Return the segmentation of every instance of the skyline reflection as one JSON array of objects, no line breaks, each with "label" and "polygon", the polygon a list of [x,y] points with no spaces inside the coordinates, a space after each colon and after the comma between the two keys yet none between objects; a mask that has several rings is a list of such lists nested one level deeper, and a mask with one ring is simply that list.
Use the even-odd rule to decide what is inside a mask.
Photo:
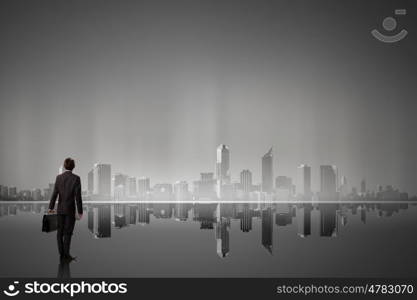
[{"label": "skyline reflection", "polygon": [[[85,203],[84,205],[87,227],[92,237],[96,239],[111,238],[115,234],[113,229],[123,229],[132,226],[151,226],[159,219],[172,219],[178,222],[199,224],[199,229],[213,231],[217,254],[221,258],[227,258],[233,251],[230,245],[230,240],[234,238],[231,233],[232,223],[237,222],[239,229],[242,233],[248,233],[252,231],[254,222],[260,222],[259,244],[272,256],[274,248],[279,248],[273,237],[273,232],[279,227],[292,226],[296,228],[296,233],[299,238],[307,238],[313,234],[321,238],[338,238],[340,227],[346,227],[349,223],[349,216],[357,215],[363,224],[367,224],[367,215],[372,211],[379,217],[389,217],[403,210],[407,210],[412,203],[281,203],[277,202],[235,203],[182,203],[178,202],[166,203],[113,203]],[[36,214],[43,214],[47,209],[47,203],[0,203],[0,217],[17,215],[21,212],[30,212]],[[318,222],[313,222],[313,215],[317,218]]]}]

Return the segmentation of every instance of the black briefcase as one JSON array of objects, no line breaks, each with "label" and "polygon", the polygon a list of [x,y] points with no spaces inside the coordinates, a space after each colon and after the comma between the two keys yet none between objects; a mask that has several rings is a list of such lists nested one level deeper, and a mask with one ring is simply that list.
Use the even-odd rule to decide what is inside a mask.
[{"label": "black briefcase", "polygon": [[58,219],[57,214],[45,214],[43,215],[42,226],[42,232],[51,232],[57,230],[58,224]]}]

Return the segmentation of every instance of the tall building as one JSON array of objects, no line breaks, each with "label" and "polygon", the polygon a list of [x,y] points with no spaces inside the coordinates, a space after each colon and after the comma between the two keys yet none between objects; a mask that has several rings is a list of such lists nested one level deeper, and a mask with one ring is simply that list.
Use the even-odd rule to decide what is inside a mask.
[{"label": "tall building", "polygon": [[225,145],[222,144],[217,147],[216,156],[216,193],[218,198],[228,198],[225,194],[225,187],[230,184],[231,180],[230,171],[230,153],[229,148]]},{"label": "tall building", "polygon": [[250,192],[252,189],[252,174],[250,170],[242,170],[240,174],[240,180],[241,188],[242,188],[244,192]]},{"label": "tall building", "polygon": [[17,188],[15,187],[10,187],[9,190],[9,197],[12,198],[12,199],[17,197]]},{"label": "tall building", "polygon": [[221,144],[217,147],[216,166],[216,170],[217,180],[219,180],[221,184],[225,183],[226,184],[230,183],[230,153],[229,149],[226,145],[222,144]]},{"label": "tall building", "polygon": [[138,195],[141,196],[145,196],[150,190],[150,178],[144,177],[140,177],[138,180]]},{"label": "tall building", "polygon": [[366,182],[364,178],[361,182],[361,194],[364,195],[366,194]]},{"label": "tall building", "polygon": [[94,169],[93,169],[88,172],[88,173],[87,190],[89,195],[92,195],[94,191]]},{"label": "tall building", "polygon": [[94,166],[93,171],[94,171],[93,178],[93,194],[99,196],[110,197],[111,193],[111,165],[109,164],[100,164],[96,163]]},{"label": "tall building", "polygon": [[321,185],[320,192],[325,195],[334,195],[337,191],[337,170],[336,166],[328,165],[323,165],[321,166],[320,167],[320,183]]},{"label": "tall building", "polygon": [[0,195],[2,199],[7,199],[9,196],[9,190],[7,186],[0,186]]},{"label": "tall building", "polygon": [[137,193],[137,182],[136,177],[128,177],[127,182],[127,195],[130,197],[136,197]]},{"label": "tall building", "polygon": [[272,146],[269,151],[262,157],[262,191],[264,192],[268,192],[268,193],[272,192],[273,186],[273,161]]},{"label": "tall building", "polygon": [[303,164],[298,167],[298,171],[299,183],[298,182],[299,189],[298,193],[304,196],[307,196],[311,194],[311,167],[305,164]]},{"label": "tall building", "polygon": [[113,177],[113,191],[114,199],[117,200],[122,200],[127,196],[129,191],[128,190],[129,186],[128,185],[128,176],[120,173],[116,173]]},{"label": "tall building", "polygon": [[189,192],[188,187],[188,183],[185,181],[178,181],[174,183],[174,197],[176,201],[181,201],[188,200],[188,196]]}]

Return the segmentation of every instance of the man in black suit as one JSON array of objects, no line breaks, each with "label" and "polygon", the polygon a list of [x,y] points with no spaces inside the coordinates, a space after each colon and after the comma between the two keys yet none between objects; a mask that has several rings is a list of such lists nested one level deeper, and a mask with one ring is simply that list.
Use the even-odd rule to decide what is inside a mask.
[{"label": "man in black suit", "polygon": [[76,218],[75,215],[77,205],[77,209],[80,220],[81,219],[83,212],[81,190],[81,182],[80,177],[72,173],[75,166],[74,160],[68,157],[64,162],[64,172],[56,177],[54,189],[49,206],[49,212],[53,212],[57,198],[59,197],[57,210],[58,222],[57,237],[58,249],[61,259],[70,260],[75,258],[70,255],[70,245]]}]

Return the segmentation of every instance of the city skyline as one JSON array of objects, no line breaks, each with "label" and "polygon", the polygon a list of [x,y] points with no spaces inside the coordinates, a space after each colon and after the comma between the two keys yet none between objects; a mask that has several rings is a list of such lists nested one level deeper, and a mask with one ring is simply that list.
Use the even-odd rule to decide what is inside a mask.
[{"label": "city skyline", "polygon": [[[335,168],[335,182],[333,183],[336,189],[342,186],[343,180],[347,181],[347,177],[343,173],[339,174],[336,165],[318,165],[316,171],[311,172],[312,166],[304,162],[296,166],[291,174],[295,174],[294,178],[279,172],[275,172],[274,163],[273,146],[261,158],[260,168],[252,170],[245,168],[239,171],[231,172],[230,159],[231,157],[230,148],[224,144],[220,144],[217,148],[216,152],[217,160],[213,171],[207,170],[202,172],[208,172],[213,174],[213,178],[227,184],[236,183],[242,183],[242,172],[246,171],[250,171],[250,181],[255,185],[260,185],[261,190],[263,188],[262,171],[266,166],[267,172],[263,175],[268,177],[267,191],[270,191],[277,186],[276,181],[285,177],[297,183],[297,191],[303,189],[302,177],[300,171],[296,169],[304,168],[308,169],[308,175],[302,175],[308,177],[303,179],[309,181],[305,191],[318,192],[323,190],[323,168]],[[106,167],[112,178],[107,177],[104,186],[114,186],[111,182],[114,182],[116,176],[118,175],[126,177],[125,180],[129,177],[139,179],[141,178],[149,180],[151,177],[144,175],[139,176],[132,174],[128,174],[119,170],[115,172],[111,173],[112,163],[103,163],[95,162],[90,170],[86,174],[78,173],[76,168],[73,172],[82,178],[82,183],[83,191],[93,192],[94,187],[92,183],[93,178],[98,178],[99,167]],[[372,181],[372,178],[364,178],[362,175],[361,179],[349,180],[349,184],[350,188],[355,188],[363,193],[363,184],[368,180]],[[227,168],[225,168],[219,160],[219,147],[227,147]],[[28,189],[31,190],[39,188],[33,186],[29,188],[17,183],[6,185],[12,188]],[[184,177],[180,177],[170,182],[172,184],[178,181],[194,182],[196,178],[185,180]],[[387,185],[397,186],[385,181],[384,183],[377,183],[371,190],[375,190],[380,186],[389,186]],[[58,168],[58,175],[64,171],[62,164]],[[153,182],[163,183],[169,181],[160,181],[153,179]],[[261,173],[256,180],[252,175]],[[77,163],[78,169],[86,169],[84,165],[80,168]],[[223,175],[220,171],[223,167],[225,171]],[[51,183],[55,177],[51,176]],[[110,190],[105,193],[110,195]],[[311,184],[315,181],[315,185]],[[265,158],[268,161],[265,163]],[[93,175],[96,171],[96,176]]]},{"label": "city skyline", "polygon": [[[378,185],[370,189],[365,178],[361,179],[360,186],[351,185],[345,175],[334,165],[320,165],[319,172],[320,187],[315,191],[312,187],[311,165],[302,164],[297,167],[297,176],[293,178],[282,175],[274,176],[274,159],[272,146],[260,159],[260,165],[262,176],[260,184],[254,184],[251,170],[245,169],[240,172],[237,180],[233,180],[230,167],[231,151],[227,145],[221,143],[216,149],[216,160],[214,172],[200,172],[201,179],[192,181],[180,180],[171,183],[154,181],[151,186],[151,178],[134,176],[121,172],[112,172],[112,164],[95,163],[87,175],[87,188],[82,183],[83,191],[91,200],[102,201],[134,199],[148,200],[148,194],[152,194],[155,199],[166,201],[173,200],[172,195],[177,200],[203,199],[236,200],[260,200],[271,196],[281,200],[287,200],[299,198],[303,200],[311,200],[315,197],[322,201],[333,201],[343,199],[350,195],[362,197],[372,195],[385,200],[409,200],[409,193],[394,188],[392,184]],[[44,188],[43,197],[40,188],[19,191],[20,198],[38,200],[47,200],[52,192],[54,183],[49,183],[49,188]],[[17,188],[0,185],[0,197],[4,199],[18,198]],[[58,175],[65,171],[62,165],[58,169]],[[412,199],[416,195],[410,195]]]}]

